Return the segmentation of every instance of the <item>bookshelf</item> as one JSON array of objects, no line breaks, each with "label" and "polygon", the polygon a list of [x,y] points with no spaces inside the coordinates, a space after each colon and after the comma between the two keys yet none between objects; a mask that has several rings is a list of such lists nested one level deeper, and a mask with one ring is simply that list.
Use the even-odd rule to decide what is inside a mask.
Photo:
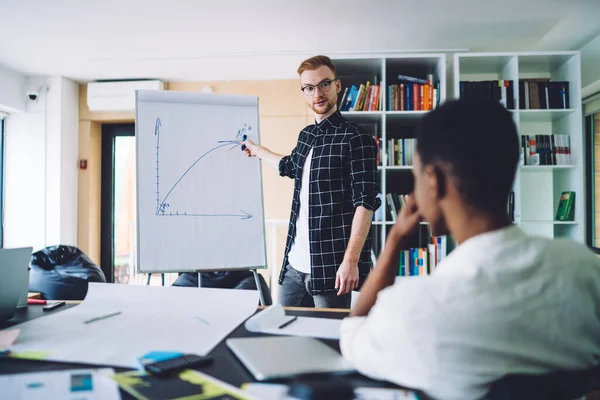
[{"label": "bookshelf", "polygon": [[[446,98],[447,78],[446,69],[447,59],[446,54],[407,54],[388,56],[334,58],[338,77],[342,84],[339,107],[346,118],[361,125],[368,132],[379,138],[380,144],[380,163],[378,167],[378,177],[380,186],[382,204],[378,219],[373,221],[372,228],[375,252],[379,254],[383,248],[388,231],[394,223],[388,209],[388,201],[386,197],[387,193],[406,194],[412,191],[414,184],[411,165],[396,165],[388,156],[388,141],[414,138],[414,129],[419,120],[433,105],[435,99],[439,99],[440,105]],[[428,96],[418,93],[417,98],[424,98],[424,103],[410,111],[407,104],[397,108],[389,102],[396,98],[388,93],[389,85],[400,85],[402,81],[397,78],[400,75],[422,79],[432,78],[433,84]],[[364,85],[367,81],[380,85],[381,101],[376,111],[344,111],[344,90],[353,86]],[[418,236],[414,238],[414,247],[426,247],[430,240],[428,225],[421,223]],[[425,101],[429,100],[430,106],[425,106]]]},{"label": "bookshelf", "polygon": [[[399,83],[398,75],[420,78],[431,77],[437,84],[440,105],[448,98],[460,98],[460,81],[513,80],[512,90],[507,90],[504,99],[510,98],[510,110],[520,135],[569,135],[571,161],[565,165],[521,165],[518,169],[514,185],[514,221],[528,233],[553,238],[567,237],[584,243],[585,199],[580,63],[579,52],[516,52],[494,53],[426,53],[338,57],[333,59],[337,68],[337,76],[342,82],[339,107],[345,117],[361,125],[368,132],[379,138],[381,163],[377,166],[382,202],[380,217],[373,221],[372,229],[376,254],[380,253],[384,246],[387,234],[394,222],[389,211],[387,193],[411,193],[414,184],[411,165],[395,165],[389,158],[388,150],[389,140],[414,138],[414,129],[419,120],[429,110],[408,110],[405,103],[403,110],[394,109],[388,96],[388,87]],[[535,108],[531,98],[524,108],[519,86],[519,80],[547,79],[569,83],[569,105],[561,108]],[[358,87],[367,81],[380,86],[381,101],[369,111],[344,110],[342,99],[345,88]],[[564,191],[575,191],[574,221],[555,221],[560,194]],[[421,224],[414,246],[421,247],[431,238],[427,224]],[[447,251],[454,245],[448,239]],[[448,69],[448,60],[452,63]]]},{"label": "bookshelf", "polygon": [[[566,165],[521,165],[518,170],[513,188],[515,194],[514,221],[525,231],[531,234],[554,238],[566,237],[584,243],[585,200],[584,160],[581,97],[580,55],[576,52],[527,52],[505,53],[458,53],[453,56],[454,77],[453,84],[453,97],[458,98],[465,93],[465,86],[461,86],[461,81],[513,80],[513,97],[514,107],[511,111],[521,136],[526,135],[531,139],[539,135],[567,135],[570,142],[570,162]],[[568,104],[558,104],[547,96],[545,102],[542,98],[539,105],[534,104],[531,83],[527,87],[519,88],[518,81],[536,80],[549,78],[551,82],[568,82]],[[573,221],[555,221],[560,194],[564,191],[575,191],[575,209]],[[543,97],[545,89],[535,91]],[[550,98],[554,92],[549,92]]]}]

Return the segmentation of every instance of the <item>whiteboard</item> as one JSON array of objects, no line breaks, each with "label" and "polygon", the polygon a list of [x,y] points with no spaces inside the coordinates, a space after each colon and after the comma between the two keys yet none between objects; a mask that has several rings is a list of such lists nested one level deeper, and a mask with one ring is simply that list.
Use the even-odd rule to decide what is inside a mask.
[{"label": "whiteboard", "polygon": [[139,272],[181,272],[203,270],[229,270],[257,268],[266,268],[266,250],[261,166],[258,159],[249,157],[241,150],[242,135],[259,144],[258,98],[254,96],[227,95],[166,91],[138,90],[136,94],[136,143],[137,263]]}]

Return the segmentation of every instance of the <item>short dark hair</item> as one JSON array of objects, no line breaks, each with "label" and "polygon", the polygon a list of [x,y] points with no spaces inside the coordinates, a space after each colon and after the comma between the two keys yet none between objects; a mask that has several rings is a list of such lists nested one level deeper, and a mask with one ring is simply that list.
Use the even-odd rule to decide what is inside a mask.
[{"label": "short dark hair", "polygon": [[436,109],[426,114],[420,122],[416,132],[417,140],[416,148],[424,166],[434,163],[447,166],[450,172],[455,179],[459,190],[465,201],[479,210],[496,212],[506,208],[508,197],[511,191],[520,154],[519,147],[519,135],[511,113],[497,101],[474,99],[449,100]]},{"label": "short dark hair", "polygon": [[314,70],[322,66],[328,67],[333,73],[334,77],[336,76],[336,68],[334,64],[330,58],[324,55],[318,55],[313,57],[312,57],[303,61],[298,68],[297,72],[300,76],[305,70]]}]

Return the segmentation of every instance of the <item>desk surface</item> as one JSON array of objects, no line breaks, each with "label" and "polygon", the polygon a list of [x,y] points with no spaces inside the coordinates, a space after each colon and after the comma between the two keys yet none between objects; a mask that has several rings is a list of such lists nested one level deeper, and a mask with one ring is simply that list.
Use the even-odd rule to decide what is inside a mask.
[{"label": "desk surface", "polygon": [[[209,353],[216,361],[210,366],[199,370],[223,381],[239,387],[244,383],[256,381],[222,341]],[[64,363],[47,361],[40,361],[0,358],[0,374],[48,371],[91,367],[87,364]],[[76,306],[80,302],[68,302],[65,306],[50,312],[43,312],[41,305],[30,305],[26,308],[19,310],[15,316],[6,323],[0,325],[0,329],[4,329],[26,321],[55,313]],[[291,315],[320,317],[342,319],[347,315],[349,310],[300,308],[291,307],[286,307],[286,312]],[[354,374],[345,378],[351,379],[354,384],[362,386],[377,386],[394,387],[391,385],[371,380],[359,374]],[[268,336],[270,335],[248,332],[242,323],[227,337],[245,337]],[[339,345],[337,340],[320,339],[327,345],[339,351]],[[126,392],[121,391],[124,399],[131,398]],[[123,368],[115,368],[116,372],[127,371]],[[259,307],[258,312],[265,307]],[[332,379],[326,377],[323,379]]]}]

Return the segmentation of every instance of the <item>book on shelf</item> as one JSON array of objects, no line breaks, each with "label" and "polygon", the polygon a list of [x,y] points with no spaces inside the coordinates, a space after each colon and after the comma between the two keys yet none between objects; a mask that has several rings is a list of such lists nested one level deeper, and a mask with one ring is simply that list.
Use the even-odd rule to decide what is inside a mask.
[{"label": "book on shelf", "polygon": [[569,134],[561,135],[535,134],[537,135],[521,135],[521,165],[529,166],[532,165],[571,165],[571,153],[570,138]]},{"label": "book on shelf", "polygon": [[508,109],[515,109],[514,92],[514,85],[512,80],[486,80],[482,81],[460,81],[460,98],[472,98],[498,101]]},{"label": "book on shelf", "polygon": [[570,104],[569,93],[569,81],[552,81],[548,78],[533,78],[531,79],[519,79],[519,108],[524,110],[529,109],[568,109]]},{"label": "book on shelf", "polygon": [[390,221],[395,222],[397,216],[401,209],[405,204],[406,200],[405,199],[406,194],[392,193],[386,193],[386,202],[390,217]]},{"label": "book on shelf", "polygon": [[555,219],[557,221],[574,221],[574,212],[575,192],[571,191],[565,191],[560,194],[559,202]]},{"label": "book on shelf", "polygon": [[511,191],[509,195],[509,196],[507,204],[507,213],[509,217],[512,222],[515,222],[515,192]]},{"label": "book on shelf", "polygon": [[408,249],[401,252],[398,271],[397,275],[405,277],[410,276],[421,276],[431,274],[442,260],[446,257],[447,251],[447,240],[446,236],[431,236],[431,242],[425,247]]},{"label": "book on shelf", "polygon": [[415,150],[416,140],[415,138],[392,138],[388,139],[387,148],[387,166],[413,166],[413,158]]},{"label": "book on shelf", "polygon": [[425,79],[404,75],[398,75],[398,83],[390,84],[387,89],[388,102],[387,111],[425,111],[435,109],[440,104],[440,90],[439,81],[435,82],[432,74],[427,74]]},{"label": "book on shelf", "polygon": [[381,91],[382,81],[378,84],[373,83],[370,81],[366,81],[366,83],[358,85],[353,85],[350,87],[346,87],[342,96],[339,106],[340,111],[382,111],[382,95]]}]

